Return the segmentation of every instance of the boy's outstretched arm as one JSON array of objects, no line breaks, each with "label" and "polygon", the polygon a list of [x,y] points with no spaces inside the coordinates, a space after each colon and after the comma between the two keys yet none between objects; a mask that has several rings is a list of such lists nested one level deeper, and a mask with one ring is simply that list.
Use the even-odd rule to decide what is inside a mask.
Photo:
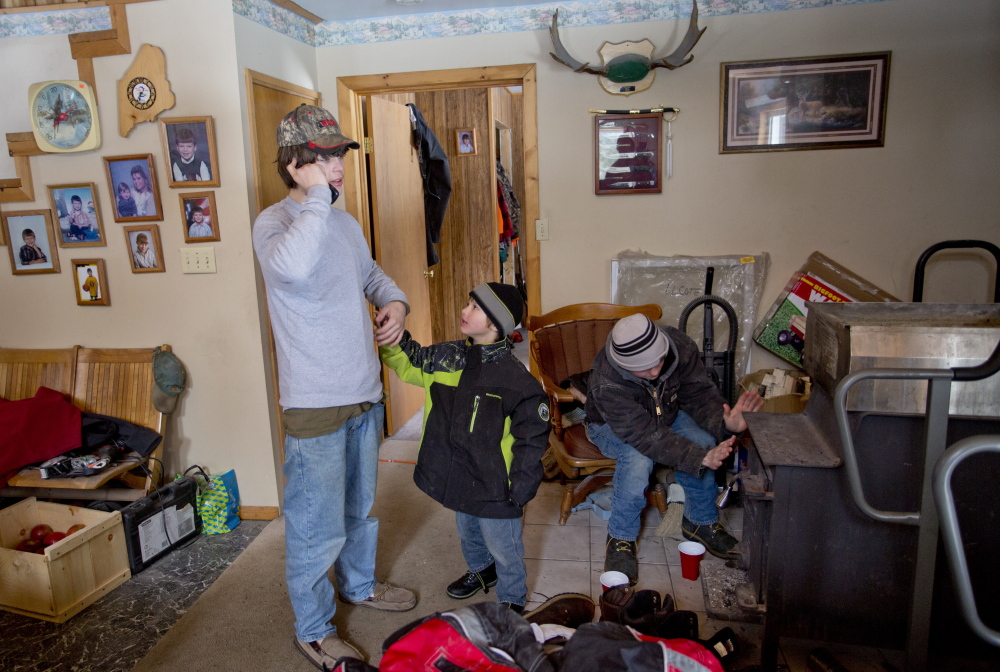
[{"label": "boy's outstretched arm", "polygon": [[433,346],[421,347],[419,343],[411,339],[409,332],[404,330],[399,345],[384,345],[379,347],[379,353],[382,360],[389,368],[396,372],[397,376],[404,382],[416,385],[425,385],[425,374],[429,379],[433,373],[423,371],[424,361],[431,357],[431,350]]}]

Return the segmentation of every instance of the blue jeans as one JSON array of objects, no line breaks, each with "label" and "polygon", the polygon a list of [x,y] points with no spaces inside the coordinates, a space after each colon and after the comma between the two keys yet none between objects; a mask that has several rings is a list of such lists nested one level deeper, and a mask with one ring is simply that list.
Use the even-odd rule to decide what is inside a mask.
[{"label": "blue jeans", "polygon": [[498,579],[496,588],[497,602],[508,602],[522,606],[526,605],[527,589],[526,583],[527,575],[523,559],[524,551],[522,536],[522,522],[520,518],[500,519],[480,518],[456,511],[457,528],[463,554],[470,571],[480,572],[495,563]]},{"label": "blue jeans", "polygon": [[[640,530],[640,515],[646,503],[645,494],[654,465],[654,461],[617,437],[607,424],[588,424],[586,428],[587,436],[605,456],[617,460],[613,479],[612,512],[607,532],[614,538],[629,541],[636,541]],[[709,525],[718,521],[718,514],[715,504],[717,493],[714,470],[706,468],[700,478],[679,470],[675,471],[675,480],[684,489],[685,497],[684,516],[694,525]],[[708,450],[718,445],[715,439],[682,410],[670,427],[673,431]]]},{"label": "blue jeans", "polygon": [[378,403],[367,412],[349,420],[335,432],[315,438],[299,440],[286,435],[283,471],[285,477],[284,502],[286,558],[286,580],[294,613],[296,637],[305,642],[321,640],[336,630],[331,621],[336,610],[334,589],[328,577],[329,568],[334,565],[337,585],[342,595],[353,601],[360,601],[370,596],[373,591],[378,519],[368,516],[375,499],[379,447],[383,431],[384,406]]}]

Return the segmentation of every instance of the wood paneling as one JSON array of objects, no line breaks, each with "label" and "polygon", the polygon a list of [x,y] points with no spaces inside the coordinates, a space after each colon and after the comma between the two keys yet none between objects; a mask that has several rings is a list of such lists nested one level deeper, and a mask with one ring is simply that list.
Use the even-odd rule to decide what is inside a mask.
[{"label": "wood paneling", "polygon": [[[459,314],[467,302],[469,291],[479,284],[494,280],[497,251],[495,171],[492,166],[491,151],[492,123],[487,88],[476,88],[426,92],[418,92],[416,103],[449,157],[453,189],[442,227],[438,253],[442,263],[433,267],[435,275],[430,282],[434,342],[460,339]],[[459,155],[454,132],[462,128],[476,128],[478,153],[474,155]]]}]

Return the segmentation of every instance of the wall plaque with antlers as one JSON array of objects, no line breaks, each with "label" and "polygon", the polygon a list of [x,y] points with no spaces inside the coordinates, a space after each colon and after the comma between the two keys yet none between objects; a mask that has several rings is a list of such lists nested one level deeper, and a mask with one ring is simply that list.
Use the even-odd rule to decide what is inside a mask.
[{"label": "wall plaque with antlers", "polygon": [[689,63],[694,59],[689,53],[707,29],[699,29],[697,23],[698,13],[697,2],[693,2],[690,24],[684,39],[675,51],[668,56],[657,59],[651,58],[655,47],[648,39],[618,43],[604,43],[598,51],[605,65],[599,69],[574,58],[562,44],[558,32],[558,9],[553,15],[550,34],[555,50],[551,55],[556,61],[578,72],[598,75],[600,84],[607,92],[617,95],[629,95],[646,90],[651,86],[655,76],[655,68],[676,69]]}]

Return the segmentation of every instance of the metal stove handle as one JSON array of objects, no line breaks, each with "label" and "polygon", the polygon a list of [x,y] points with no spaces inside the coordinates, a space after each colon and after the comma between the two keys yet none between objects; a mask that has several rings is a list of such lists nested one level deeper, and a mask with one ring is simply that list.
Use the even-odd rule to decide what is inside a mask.
[{"label": "metal stove handle", "polygon": [[982,435],[968,438],[957,442],[946,451],[934,468],[933,479],[934,494],[940,519],[941,530],[953,580],[964,616],[971,629],[989,644],[1000,647],[1000,633],[986,626],[979,617],[976,605],[963,546],[951,484],[952,475],[960,463],[971,455],[984,452],[1000,453],[1000,435]]}]

